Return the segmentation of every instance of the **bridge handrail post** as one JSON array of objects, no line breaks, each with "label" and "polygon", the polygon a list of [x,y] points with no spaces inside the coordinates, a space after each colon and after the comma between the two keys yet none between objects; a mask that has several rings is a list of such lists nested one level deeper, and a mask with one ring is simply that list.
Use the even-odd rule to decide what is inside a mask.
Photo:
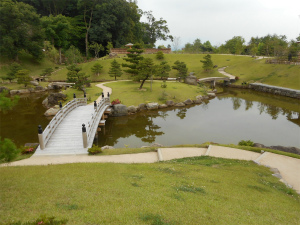
[{"label": "bridge handrail post", "polygon": [[40,147],[40,148],[42,151],[45,147],[44,141],[43,132],[41,125],[39,125],[38,128],[38,135]]},{"label": "bridge handrail post", "polygon": [[82,124],[82,133],[83,143],[83,147],[86,148],[88,147],[88,142],[86,129],[85,124]]}]

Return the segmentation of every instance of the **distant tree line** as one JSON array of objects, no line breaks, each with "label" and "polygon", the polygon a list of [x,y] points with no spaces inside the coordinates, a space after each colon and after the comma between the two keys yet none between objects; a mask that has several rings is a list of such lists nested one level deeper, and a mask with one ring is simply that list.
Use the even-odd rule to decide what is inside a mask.
[{"label": "distant tree line", "polygon": [[[129,43],[140,43],[147,47],[154,47],[156,40],[173,40],[167,25],[167,21],[162,18],[158,20],[152,15],[152,11],[148,11],[144,12],[138,8],[136,1],[116,0],[21,0],[15,1],[11,0],[1,0],[0,5],[0,29],[1,33],[0,40],[0,48],[1,54],[13,59],[17,60],[20,52],[25,51],[38,59],[43,58],[43,51],[57,63],[61,63],[69,58],[72,58],[70,63],[76,63],[78,54],[84,54],[86,58],[93,57],[97,57],[107,54],[110,48],[115,47],[121,47]],[[147,22],[141,22],[142,15],[146,16]],[[71,47],[71,51],[67,52]]]},{"label": "distant tree line", "polygon": [[244,38],[240,36],[236,36],[231,39],[226,41],[225,44],[218,46],[212,46],[209,41],[202,43],[200,39],[196,39],[193,43],[186,43],[184,48],[184,52],[191,53],[211,53],[228,54],[261,56],[278,57],[287,57],[290,59],[295,58],[300,51],[300,44],[297,44],[297,41],[300,41],[300,34],[296,39],[289,42],[287,41],[287,37],[284,35],[267,35],[263,37],[252,37],[250,41],[247,44]]}]

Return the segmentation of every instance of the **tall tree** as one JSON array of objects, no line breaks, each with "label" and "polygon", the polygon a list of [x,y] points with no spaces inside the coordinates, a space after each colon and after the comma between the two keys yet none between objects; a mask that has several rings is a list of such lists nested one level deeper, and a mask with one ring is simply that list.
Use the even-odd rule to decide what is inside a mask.
[{"label": "tall tree", "polygon": [[35,11],[33,7],[27,4],[21,2],[17,2],[10,0],[0,0],[0,33],[1,31],[0,40],[0,53],[18,61],[18,56],[20,51],[24,50],[29,53],[37,59],[41,59],[43,55],[42,53],[43,43],[43,35],[42,30],[40,24],[40,20],[39,16]]},{"label": "tall tree", "polygon": [[103,48],[102,44],[99,44],[95,42],[91,42],[93,43],[89,45],[91,46],[89,46],[91,50],[92,49],[94,52],[94,53],[96,60],[99,56],[99,52],[101,51],[104,51],[104,46]]},{"label": "tall tree", "polygon": [[152,14],[152,11],[145,11],[144,14],[147,18],[147,22],[143,24],[145,30],[144,43],[151,44],[149,45],[154,46],[155,42],[158,40],[165,40],[170,39],[172,42],[173,40],[173,36],[171,35],[167,35],[171,32],[170,31],[167,25],[167,21],[162,18],[161,17],[158,21]]},{"label": "tall tree", "polygon": [[67,47],[69,38],[70,27],[70,23],[67,17],[60,15],[54,16],[50,15],[49,17],[43,17],[42,20],[42,24],[45,30],[45,35],[46,33],[47,38],[59,51],[59,62],[61,65],[62,61],[62,48],[63,48]]},{"label": "tall tree", "polygon": [[94,10],[97,9],[95,8],[100,6],[98,4],[102,1],[100,0],[79,0],[78,3],[78,8],[79,10],[83,10],[83,17],[86,31],[85,34],[85,44],[86,56],[88,59],[89,41],[89,32],[91,28],[93,17]]},{"label": "tall tree", "polygon": [[109,74],[110,76],[115,78],[116,81],[116,78],[121,76],[122,75],[122,71],[119,63],[114,59],[111,64],[110,71],[109,69]]}]

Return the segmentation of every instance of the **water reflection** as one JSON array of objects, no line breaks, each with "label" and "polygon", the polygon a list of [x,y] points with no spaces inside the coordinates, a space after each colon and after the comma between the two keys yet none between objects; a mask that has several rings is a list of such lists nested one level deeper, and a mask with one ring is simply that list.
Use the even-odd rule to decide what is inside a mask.
[{"label": "water reflection", "polygon": [[222,143],[232,143],[236,144],[243,139],[248,139],[268,145],[279,145],[300,147],[300,121],[299,116],[300,112],[298,100],[259,93],[251,91],[225,90],[216,98],[199,105],[194,105],[183,108],[169,108],[159,111],[145,112],[126,117],[109,118],[106,123],[106,133],[100,131],[98,143],[100,146],[107,145],[118,147],[123,147],[128,144],[131,147],[139,147],[156,142],[167,146],[179,144],[193,144],[211,141]]}]

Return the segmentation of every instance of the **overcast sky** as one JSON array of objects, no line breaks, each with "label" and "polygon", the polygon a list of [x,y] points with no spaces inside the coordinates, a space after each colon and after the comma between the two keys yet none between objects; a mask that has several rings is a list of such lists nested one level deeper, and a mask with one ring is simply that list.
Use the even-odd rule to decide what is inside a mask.
[{"label": "overcast sky", "polygon": [[[137,5],[144,11],[152,10],[154,16],[158,21],[160,17],[166,20],[170,30],[170,34],[180,38],[182,48],[186,42],[192,43],[196,38],[200,39],[202,43],[208,40],[214,45],[219,45],[235,36],[243,36],[247,43],[251,37],[262,36],[269,34],[286,35],[288,40],[295,39],[300,33],[300,0],[137,0]],[[158,40],[155,45],[162,44],[173,44],[169,41],[163,42]]]}]

